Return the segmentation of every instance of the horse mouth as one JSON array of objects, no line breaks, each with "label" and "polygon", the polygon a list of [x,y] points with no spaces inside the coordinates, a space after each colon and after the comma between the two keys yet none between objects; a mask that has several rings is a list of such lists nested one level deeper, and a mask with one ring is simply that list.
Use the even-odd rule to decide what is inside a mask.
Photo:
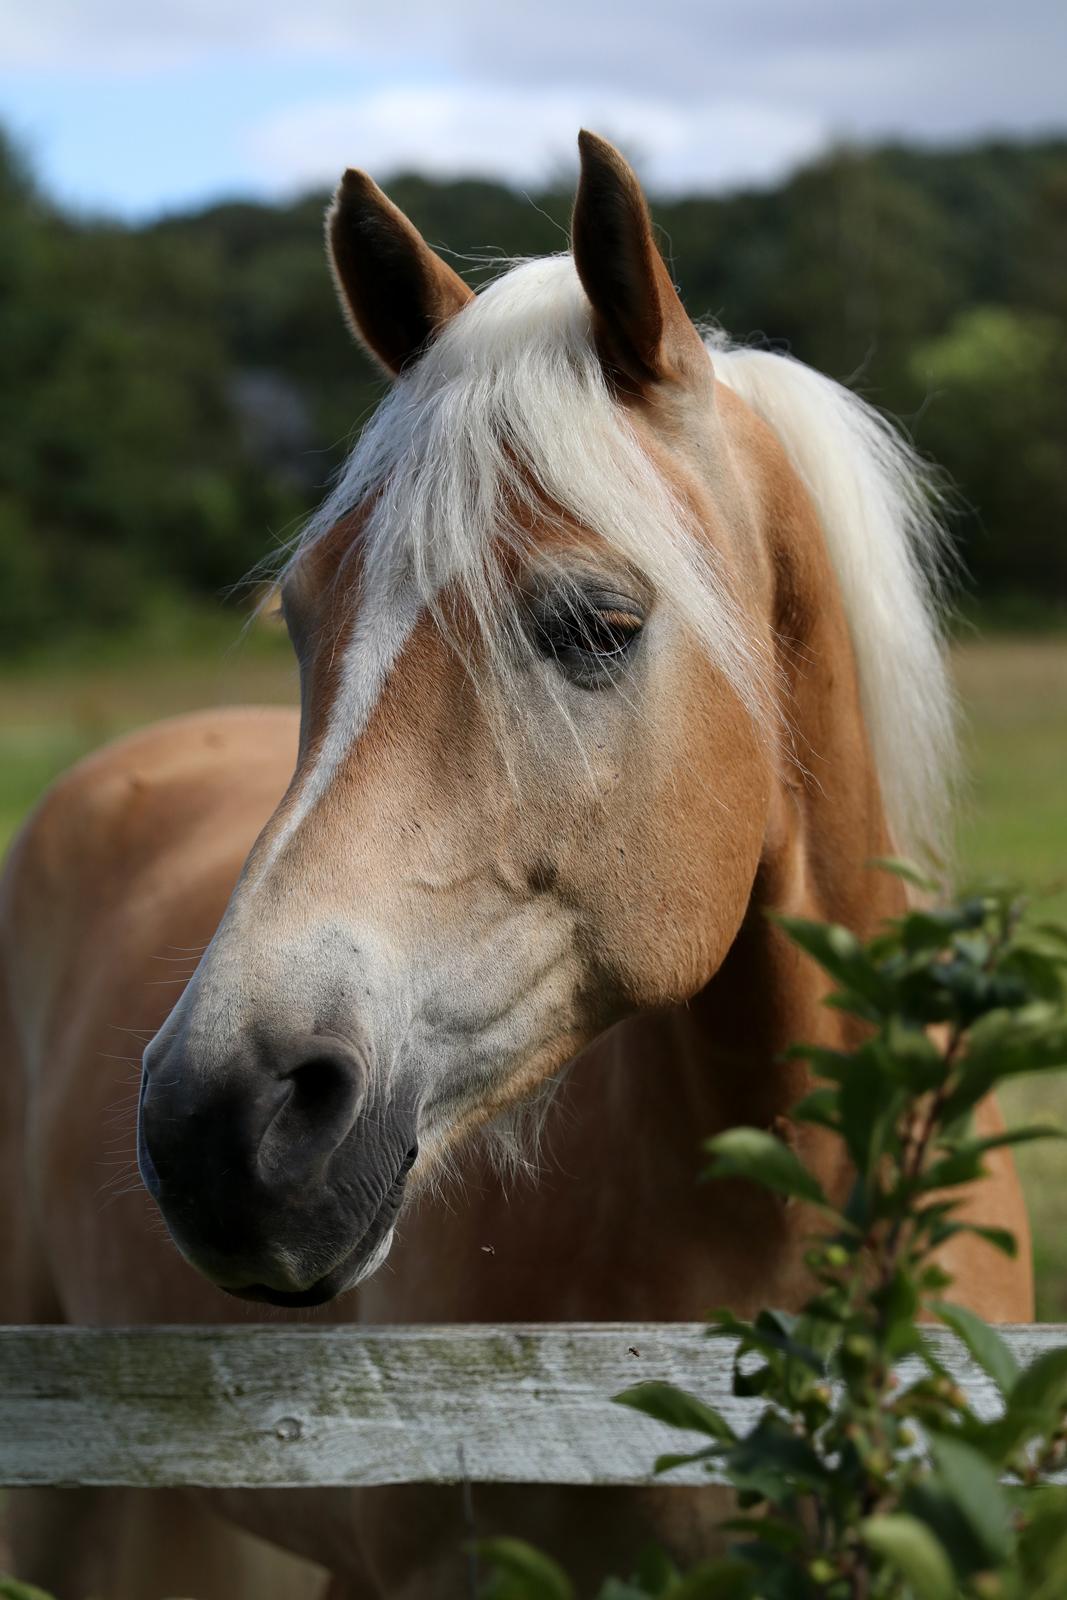
[{"label": "horse mouth", "polygon": [[417,1146],[409,1152],[371,1221],[344,1257],[307,1288],[289,1291],[258,1282],[239,1287],[226,1286],[225,1292],[236,1298],[283,1308],[308,1308],[323,1305],[353,1287],[379,1265],[388,1252],[388,1242],[401,1206],[408,1173],[418,1154]]}]

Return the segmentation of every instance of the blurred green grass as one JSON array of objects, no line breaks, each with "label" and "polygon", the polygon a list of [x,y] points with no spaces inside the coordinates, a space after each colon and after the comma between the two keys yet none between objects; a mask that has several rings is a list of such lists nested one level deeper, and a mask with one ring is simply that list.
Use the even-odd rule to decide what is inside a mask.
[{"label": "blurred green grass", "polygon": [[[964,802],[958,857],[969,875],[1017,878],[1040,897],[1039,913],[1067,920],[1067,637],[990,638],[961,645],[955,653],[956,676],[966,717],[965,744],[970,787]],[[1015,1154],[1025,1188],[1033,1229],[1039,1319],[1067,1322],[1067,1229],[1064,1225],[1067,1167],[1066,1147],[1057,1140],[1021,1146]],[[1006,1087],[1000,1098],[1009,1122],[1047,1121],[1067,1130],[1067,1073],[1020,1080]]]},{"label": "blurred green grass", "polygon": [[292,652],[280,626],[267,620],[239,635],[232,617],[210,625],[198,619],[194,629],[177,630],[173,639],[153,635],[141,641],[121,640],[111,649],[98,647],[81,659],[76,656],[9,669],[0,675],[0,850],[4,849],[44,788],[73,762],[106,741],[151,721],[196,709],[231,704],[297,704],[297,672]]},{"label": "blurred green grass", "polygon": [[[166,650],[146,643],[137,659],[126,646],[92,662],[29,667],[0,676],[0,849],[4,846],[45,786],[69,764],[107,739],[156,718],[204,706],[234,703],[296,703],[297,687],[292,655],[278,630],[266,623],[233,644],[233,623],[221,622]],[[967,875],[1019,878],[1032,890],[1049,892],[1041,910],[1067,918],[1067,636],[991,637],[960,642],[953,655],[966,722],[965,749],[968,776],[959,837],[959,858]],[[1040,1317],[1067,1321],[1067,1234],[1062,1217],[1067,1181],[1067,1157],[1061,1144],[1054,1142],[1021,1147],[1018,1156],[1034,1226]],[[1004,1096],[1006,1112],[1012,1122],[1040,1117],[1067,1127],[1067,1074],[1017,1083]]]},{"label": "blurred green grass", "polygon": [[1028,889],[1040,893],[1050,913],[1067,917],[1067,637],[990,638],[961,645],[954,654],[956,677],[965,717],[964,750],[968,780],[964,795],[958,857],[966,873],[981,876],[996,874],[1022,878]]}]

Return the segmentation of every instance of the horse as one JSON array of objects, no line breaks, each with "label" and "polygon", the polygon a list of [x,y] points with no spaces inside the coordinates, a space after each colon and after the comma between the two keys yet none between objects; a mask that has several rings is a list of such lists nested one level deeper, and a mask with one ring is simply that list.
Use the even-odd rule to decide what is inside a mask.
[{"label": "horse", "polygon": [[[346,171],[327,219],[329,257],[345,317],[393,383],[327,497],[287,556],[277,581],[300,672],[300,709],[196,713],[129,736],[83,761],[47,793],[15,844],[2,889],[2,1307],[15,1321],[125,1324],[277,1318],[359,1324],[700,1318],[713,1305],[795,1307],[805,1296],[810,1213],[738,1181],[698,1184],[702,1137],[741,1123],[773,1130],[840,1196],[850,1175],[833,1135],[789,1118],[811,1075],[789,1045],[854,1046],[863,1025],[824,1003],[826,980],[768,912],[835,920],[866,938],[905,906],[905,888],[877,858],[946,847],[953,759],[953,706],[937,618],[942,546],[924,467],[893,428],[861,400],[787,356],[697,331],[671,282],[636,175],[613,145],[583,132],[570,254],[515,263],[476,295],[363,172]],[[93,1588],[115,1599],[329,1593],[331,1600],[467,1595],[461,1489],[410,1485],[355,1491],[168,1493],[34,1491],[12,1498],[18,1571],[69,1600]],[[684,1562],[708,1550],[714,1490],[488,1486],[473,1493],[474,1527],[534,1539],[572,1570],[583,1594],[652,1539]],[[1009,1263],[974,1236],[946,1247],[959,1298],[992,1321],[1032,1316],[1025,1211],[1009,1152],[998,1150],[967,1214],[1013,1227],[1025,1248]],[[109,1151],[129,1159],[136,1143],[142,1183],[100,1199]],[[160,960],[204,950],[175,1002]],[[137,1087],[116,1040],[149,1038]]]}]

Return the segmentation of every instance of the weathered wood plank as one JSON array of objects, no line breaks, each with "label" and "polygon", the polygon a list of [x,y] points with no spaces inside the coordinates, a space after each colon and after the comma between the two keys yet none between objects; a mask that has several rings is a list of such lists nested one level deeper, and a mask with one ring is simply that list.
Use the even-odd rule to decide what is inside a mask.
[{"label": "weathered wood plank", "polygon": [[[41,1327],[0,1329],[0,1485],[182,1485],[275,1487],[469,1481],[637,1484],[647,1482],[656,1453],[683,1445],[686,1437],[609,1402],[613,1393],[643,1378],[663,1378],[696,1391],[742,1427],[754,1420],[761,1402],[737,1400],[730,1394],[731,1344],[707,1339],[702,1324],[292,1328],[198,1327],[115,1329]],[[984,1415],[1000,1409],[993,1385],[945,1330],[930,1330],[940,1353]],[[1065,1327],[1033,1326],[1002,1330],[1022,1362],[1067,1340]],[[669,1482],[707,1483],[701,1471],[682,1469]]]}]

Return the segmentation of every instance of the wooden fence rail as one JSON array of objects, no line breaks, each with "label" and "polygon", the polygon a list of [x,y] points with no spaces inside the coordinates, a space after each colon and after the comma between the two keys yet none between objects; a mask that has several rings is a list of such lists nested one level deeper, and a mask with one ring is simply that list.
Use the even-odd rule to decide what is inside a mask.
[{"label": "wooden fence rail", "polygon": [[[611,1484],[646,1484],[657,1452],[679,1448],[687,1437],[612,1403],[611,1395],[643,1378],[668,1379],[700,1394],[741,1427],[756,1419],[762,1402],[736,1399],[729,1393],[733,1345],[708,1338],[702,1324],[365,1327],[186,1327],[110,1329],[47,1326],[0,1329],[0,1486],[85,1485],[280,1487],[458,1481]],[[948,1332],[930,1329],[928,1336],[983,1415],[1000,1410],[994,1387]],[[1067,1327],[1023,1326],[1002,1330],[1022,1363],[1067,1340]],[[707,1483],[697,1469],[681,1469],[667,1482]],[[905,1362],[900,1369],[904,1381],[918,1370]]]}]

